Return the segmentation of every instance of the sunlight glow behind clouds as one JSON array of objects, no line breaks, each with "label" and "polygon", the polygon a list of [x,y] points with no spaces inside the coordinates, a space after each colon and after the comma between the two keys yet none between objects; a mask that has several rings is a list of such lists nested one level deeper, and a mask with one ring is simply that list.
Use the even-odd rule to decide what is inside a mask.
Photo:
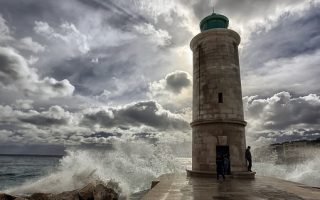
[{"label": "sunlight glow behind clouds", "polygon": [[[105,143],[126,138],[143,138],[153,140],[176,141],[180,138],[190,140],[190,130],[163,129],[155,123],[151,123],[128,116],[129,110],[135,108],[161,122],[171,123],[179,118],[180,125],[189,123],[191,119],[192,76],[192,55],[189,45],[191,38],[199,33],[199,23],[202,18],[212,13],[212,2],[208,0],[151,0],[123,0],[106,2],[101,0],[60,0],[49,2],[35,0],[25,3],[18,11],[16,2],[7,0],[0,3],[0,43],[3,56],[8,57],[9,48],[13,67],[7,68],[3,64],[1,70],[0,104],[3,111],[2,116],[12,116],[7,120],[0,121],[0,130],[9,137],[1,137],[0,142],[19,141],[36,141],[40,143],[68,143],[72,144],[91,143]],[[242,38],[240,53],[243,92],[248,102],[248,135],[253,141],[266,142],[275,141],[279,138],[294,138],[298,135],[313,136],[320,128],[313,124],[309,130],[303,122],[311,117],[306,112],[317,102],[319,94],[319,69],[318,20],[319,1],[277,0],[266,1],[262,0],[219,0],[216,5],[216,12],[226,15],[230,20],[231,28],[239,32]],[[292,107],[285,107],[289,113],[291,121],[279,116],[275,107],[280,100],[287,102]],[[48,113],[57,113],[52,107],[61,108],[60,113],[69,113],[67,124]],[[92,126],[82,124],[89,109],[97,120]],[[301,111],[299,120],[294,122],[293,107]],[[110,120],[114,126],[103,126],[104,121],[99,121],[100,117]],[[102,115],[105,106],[113,114],[114,118]],[[254,105],[261,108],[263,113],[257,117],[254,113]],[[168,77],[174,77],[174,83],[182,83],[176,87],[169,85]],[[54,129],[50,126],[40,126],[45,122],[50,122]],[[9,76],[8,70],[19,78]],[[150,112],[162,110],[160,115]],[[270,129],[281,124],[279,130]],[[122,122],[111,121],[118,117]],[[295,103],[302,102],[303,108]],[[18,124],[20,118],[24,120]]]}]

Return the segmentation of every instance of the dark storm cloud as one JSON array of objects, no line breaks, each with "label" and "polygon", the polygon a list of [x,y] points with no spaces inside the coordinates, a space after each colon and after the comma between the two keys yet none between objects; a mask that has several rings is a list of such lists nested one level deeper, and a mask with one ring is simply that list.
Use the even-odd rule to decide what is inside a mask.
[{"label": "dark storm cloud", "polygon": [[180,93],[182,89],[187,87],[191,86],[192,82],[190,75],[185,72],[180,71],[176,71],[176,72],[171,73],[167,75],[165,79],[166,81],[166,85],[167,89],[171,90],[176,93]]},{"label": "dark storm cloud", "polygon": [[34,115],[36,116],[25,117],[19,118],[20,121],[36,125],[40,126],[44,126],[61,125],[66,125],[68,121],[65,119],[58,119],[44,116],[38,115]]},{"label": "dark storm cloud", "polygon": [[[99,95],[106,89],[111,92],[113,92],[119,89],[115,83],[113,78],[130,79],[135,70],[135,64],[130,60],[123,60],[111,59],[111,57],[115,57],[117,55],[122,54],[120,48],[114,48],[107,50],[101,50],[108,55],[108,58],[100,58],[98,63],[91,62],[92,56],[88,55],[80,56],[75,58],[63,60],[52,67],[52,75],[60,79],[64,79],[68,78],[72,82],[76,88],[76,92],[82,95],[88,96],[95,95]],[[138,87],[132,87],[133,89]]]},{"label": "dark storm cloud", "polygon": [[318,31],[320,28],[320,3],[310,5],[312,6],[307,10],[301,13],[287,13],[282,15],[272,27],[271,29],[267,29],[264,27],[257,28],[251,36],[249,44],[244,48],[243,53],[242,62],[245,67],[255,68],[259,68],[263,67],[265,63],[273,59],[294,57],[300,55],[307,54],[311,54],[320,49],[320,32]]},{"label": "dark storm cloud", "polygon": [[44,127],[48,126],[59,125],[67,125],[70,120],[71,116],[69,112],[65,111],[64,109],[59,106],[51,106],[48,111],[38,112],[32,111],[34,112],[26,113],[26,114],[19,117],[18,118],[19,121],[39,126],[44,126]]},{"label": "dark storm cloud", "polygon": [[311,140],[320,139],[320,129],[314,129],[310,128],[312,129],[300,129],[292,130],[272,131],[268,131],[254,135],[249,136],[251,142],[253,138],[253,142],[251,143],[256,145],[254,146],[263,146],[268,145],[272,143],[281,143],[290,141],[301,140]]},{"label": "dark storm cloud", "polygon": [[0,47],[0,83],[5,86],[10,87],[14,87],[18,90],[22,90],[24,92],[28,95],[37,95],[42,97],[47,98],[58,96],[67,96],[73,94],[74,87],[70,84],[68,80],[58,81],[50,77],[46,77],[41,80],[34,70],[29,67],[27,61],[20,55],[11,48],[6,48]]},{"label": "dark storm cloud", "polygon": [[285,7],[289,5],[293,5],[302,1],[297,0],[280,0],[282,1],[275,0],[271,0],[267,1],[263,0],[236,0],[238,1],[230,0],[189,0],[188,2],[194,6],[192,6],[194,13],[198,19],[202,19],[210,13],[212,12],[213,5],[215,5],[215,12],[223,14],[242,22],[252,19],[258,16],[267,16],[271,13],[276,11],[276,9],[284,6]]},{"label": "dark storm cloud", "polygon": [[137,133],[133,134],[134,137],[140,140],[140,139],[144,139],[142,140],[147,141],[153,144],[159,141],[159,137],[158,139],[157,134],[153,133],[149,133],[144,132],[140,133]]},{"label": "dark storm cloud", "polygon": [[[77,0],[84,4],[95,8],[104,10],[107,13],[113,13],[106,18],[106,24],[111,26],[117,29],[121,29],[124,31],[133,31],[133,27],[137,25],[146,24],[151,24],[160,29],[167,30],[172,38],[170,45],[177,46],[184,45],[186,41],[191,39],[192,35],[185,23],[186,21],[185,16],[179,15],[179,12],[175,9],[166,10],[168,12],[155,16],[153,15],[151,16],[139,8],[138,3],[134,3],[128,7],[128,1],[110,1],[106,2],[102,0]],[[180,33],[183,31],[183,34]]]},{"label": "dark storm cloud", "polygon": [[[100,1],[78,0],[48,2],[33,0],[27,2],[18,0],[19,6],[14,2],[10,1],[0,2],[0,11],[10,26],[13,36],[19,39],[27,36],[40,43],[46,50],[37,55],[38,61],[35,65],[40,76],[49,76],[59,80],[68,79],[75,87],[76,94],[87,96],[97,96],[106,90],[109,94],[105,101],[113,101],[125,103],[129,103],[128,98],[132,101],[138,101],[145,99],[149,81],[157,79],[167,73],[175,62],[168,59],[169,49],[184,45],[192,36],[186,21],[186,17],[180,13],[174,7],[170,7],[164,12],[157,14],[145,9],[140,2],[128,5],[128,1]],[[153,9],[150,1],[150,9]]]},{"label": "dark storm cloud", "polygon": [[106,2],[102,0],[77,0],[80,2],[89,6],[93,7],[97,9],[102,9],[105,11],[110,12],[115,14],[108,20],[114,27],[119,28],[130,25],[135,24],[144,23],[148,23],[148,20],[142,15],[141,15],[133,10],[129,10],[133,7],[128,7],[127,4],[124,3],[120,1],[115,2],[111,1]]},{"label": "dark storm cloud", "polygon": [[193,34],[189,29],[187,20],[185,16],[181,15],[179,15],[179,11],[175,9],[173,9],[167,12],[170,12],[168,13],[157,16],[156,20],[153,22],[154,26],[160,29],[165,30],[168,32],[171,38],[168,47],[178,47],[187,45],[194,35]]},{"label": "dark storm cloud", "polygon": [[242,74],[243,94],[247,96],[256,95],[270,96],[281,91],[288,91],[294,94],[301,95],[307,95],[311,93],[319,94],[319,81],[320,71],[318,67],[320,59],[320,44],[319,35],[320,24],[319,20],[320,16],[318,11],[320,7],[319,3],[314,2],[306,4],[300,12],[285,12],[274,20],[266,20],[254,28],[253,31],[241,50],[240,57]]},{"label": "dark storm cloud", "polygon": [[143,125],[152,127],[157,129],[164,130],[171,129],[184,130],[189,129],[189,124],[179,116],[171,113],[163,109],[160,105],[153,101],[149,101],[147,102],[141,102],[133,104],[117,109],[102,110],[98,111],[92,113],[84,114],[83,124],[88,125],[100,124],[101,126],[108,127],[129,126],[136,126],[138,127]]},{"label": "dark storm cloud", "polygon": [[[103,93],[106,89],[110,94],[106,100],[114,100],[118,102],[127,101],[130,97],[131,101],[144,99],[144,94],[147,90],[147,79],[152,77],[146,77],[146,73],[155,76],[160,73],[162,69],[155,66],[157,62],[163,62],[165,56],[160,51],[158,56],[154,56],[159,51],[156,49],[143,53],[146,49],[152,39],[152,38],[147,40],[138,38],[131,42],[121,42],[112,47],[101,47],[93,49],[87,54],[61,59],[52,63],[50,72],[52,76],[58,79],[63,79],[68,78],[76,88],[75,92],[82,95],[89,96],[93,95],[96,96]],[[146,61],[144,60],[149,57],[156,57],[156,63]],[[94,62],[93,57],[98,60]],[[151,33],[149,37],[153,37]],[[155,73],[155,71],[159,71],[159,73]],[[154,73],[147,73],[151,71]]]},{"label": "dark storm cloud", "polygon": [[251,120],[251,125],[262,130],[285,130],[294,127],[299,130],[299,126],[309,126],[311,127],[318,126],[320,122],[320,97],[314,94],[311,94],[307,96],[297,97],[293,97],[287,92],[281,92],[271,97],[266,99],[262,99],[257,97],[244,97],[245,105],[245,115],[249,122]]},{"label": "dark storm cloud", "polygon": [[18,0],[12,1],[2,0],[0,3],[0,12],[7,21],[12,29],[13,34],[16,38],[20,38],[31,35],[33,31],[34,22],[40,20],[40,19],[45,20],[50,23],[58,24],[66,18],[67,18],[71,21],[75,20],[76,16],[76,9],[73,10],[73,12],[65,12],[64,9],[68,9],[70,4],[76,1],[72,0],[66,1],[62,0],[48,1],[30,0],[26,1],[22,0]]},{"label": "dark storm cloud", "polygon": [[96,108],[87,108],[84,110],[72,111],[68,111],[59,106],[52,106],[46,110],[41,109],[37,110],[30,106],[23,105],[24,109],[19,111],[20,106],[14,107],[0,105],[0,143],[7,144],[15,143],[30,144],[37,144],[41,143],[74,145],[85,144],[107,144],[113,141],[126,139],[143,139],[152,141],[161,140],[166,140],[169,138],[186,138],[190,132],[189,124],[179,115],[163,109],[160,105],[154,102],[139,102],[121,107]]},{"label": "dark storm cloud", "polygon": [[26,65],[27,65],[24,61],[22,57],[14,53],[12,49],[5,48],[1,48],[0,51],[0,82],[5,85],[13,84],[15,82],[25,78],[27,78],[23,76],[30,76],[29,71]]},{"label": "dark storm cloud", "polygon": [[149,91],[148,95],[150,98],[155,100],[167,109],[171,110],[173,112],[186,112],[184,110],[189,110],[191,104],[192,92],[192,76],[188,73],[184,71],[175,71],[168,74],[162,79],[153,82],[149,84]]},{"label": "dark storm cloud", "polygon": [[213,6],[213,4],[211,0],[189,0],[189,3],[191,3],[193,10],[193,11],[195,15],[198,19],[198,20],[202,19],[212,12]]},{"label": "dark storm cloud", "polygon": [[124,119],[129,124],[137,125],[142,124],[153,127],[161,129],[185,129],[189,128],[189,124],[184,120],[173,114],[163,109],[160,105],[152,101],[147,102],[140,102],[138,103],[116,112],[115,116],[119,116],[120,119]]},{"label": "dark storm cloud", "polygon": [[[279,143],[285,142],[287,141],[302,140],[312,140],[320,138],[320,130],[313,130],[300,129],[289,132],[285,132],[285,131],[281,134],[277,134],[276,141]],[[272,137],[272,134],[268,134],[267,138],[268,137]]]},{"label": "dark storm cloud", "polygon": [[268,145],[268,144],[273,143],[305,139],[315,139],[320,137],[320,97],[314,94],[310,94],[305,96],[295,97],[287,92],[281,92],[267,98],[260,98],[257,96],[247,97],[243,97],[244,103],[245,118],[248,123],[246,131],[248,142],[254,146]]},{"label": "dark storm cloud", "polygon": [[[188,73],[175,70],[191,71],[191,61],[185,61],[189,50],[188,44],[193,35],[197,33],[199,20],[212,12],[210,0],[146,1],[58,0],[54,1],[32,0],[0,1],[0,14],[3,18],[0,29],[0,39],[7,40],[0,45],[13,47],[13,57],[0,57],[1,63],[12,63],[0,70],[0,82],[4,87],[0,88],[0,110],[0,142],[79,144],[105,144],[116,140],[140,138],[152,141],[190,140],[190,128],[187,120],[191,115],[191,78]],[[304,135],[308,136],[317,134],[319,119],[318,95],[310,95],[319,84],[318,78],[320,74],[318,68],[320,53],[317,54],[319,21],[319,4],[315,4],[295,15],[295,11],[277,18],[280,14],[306,1],[295,0],[269,1],[257,0],[219,0],[215,10],[229,17],[231,26],[235,26],[246,44],[242,49],[241,59],[244,72],[254,76],[244,76],[244,88],[256,87],[249,95],[263,94],[266,98],[250,97],[246,114],[248,123],[248,135],[256,138],[263,132],[268,132],[266,138],[271,138]],[[282,93],[274,95],[276,91],[299,91],[302,97],[292,96]],[[29,98],[19,94],[31,89],[32,101],[17,101],[15,100]],[[52,105],[60,105],[60,111],[52,109]],[[24,65],[13,65],[17,59]],[[43,96],[55,97],[42,101]],[[71,96],[74,84],[76,94]],[[258,26],[252,22],[259,22]],[[267,70],[256,71],[263,68]]]},{"label": "dark storm cloud", "polygon": [[114,112],[105,110],[101,110],[96,112],[88,114],[84,114],[83,124],[85,125],[92,126],[90,125],[100,124],[105,127],[111,127],[115,125],[114,121],[113,120],[113,113]]},{"label": "dark storm cloud", "polygon": [[[0,139],[7,141],[27,143],[30,142],[39,142],[39,138],[41,140],[46,139],[50,144],[54,139],[51,137],[55,137],[55,132],[60,130],[60,128],[68,126],[73,118],[72,113],[70,113],[59,106],[51,106],[48,110],[44,111],[36,111],[29,107],[19,111],[19,107],[15,108],[8,106],[0,106]],[[49,130],[51,130],[49,135],[43,134]],[[59,137],[64,137],[63,135],[68,133],[66,133],[59,134]],[[74,128],[75,131],[78,128]]]},{"label": "dark storm cloud", "polygon": [[89,137],[103,138],[107,138],[117,136],[115,137],[119,137],[122,135],[119,133],[115,133],[100,131],[101,132],[97,132],[87,136],[84,136],[88,138]]}]

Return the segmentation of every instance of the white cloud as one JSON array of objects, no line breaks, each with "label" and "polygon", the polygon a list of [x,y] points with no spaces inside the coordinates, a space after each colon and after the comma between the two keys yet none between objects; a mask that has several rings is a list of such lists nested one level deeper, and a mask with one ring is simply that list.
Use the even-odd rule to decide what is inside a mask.
[{"label": "white cloud", "polygon": [[175,114],[165,109],[159,104],[153,101],[143,101],[141,102],[133,103],[120,107],[114,107],[103,109],[104,108],[86,111],[85,110],[83,121],[84,124],[90,126],[101,125],[99,126],[109,128],[114,127],[126,127],[130,130],[130,127],[141,127],[145,126],[157,130],[173,130],[184,131],[189,129],[189,125],[179,114]]},{"label": "white cloud", "polygon": [[93,63],[99,63],[99,58],[92,58],[91,61]]},{"label": "white cloud", "polygon": [[36,57],[32,55],[27,59],[27,63],[31,66],[38,62],[39,61],[39,57]]},{"label": "white cloud", "polygon": [[[115,141],[141,139],[153,141],[171,142],[183,140],[184,141],[190,141],[190,127],[188,122],[184,120],[181,115],[172,113],[155,102],[150,101],[146,102],[138,102],[122,106],[114,107],[90,107],[85,109],[72,112],[68,111],[60,106],[53,106],[41,111],[34,110],[33,108],[28,109],[23,104],[32,103],[25,100],[20,100],[18,105],[13,107],[0,105],[0,128],[13,134],[7,134],[5,140],[0,142],[37,143],[62,144],[101,143],[111,143]],[[26,108],[21,110],[22,107]]]},{"label": "white cloud", "polygon": [[[262,26],[266,28],[271,28],[278,17],[282,15],[287,12],[302,13],[310,4],[310,2],[314,2],[318,1],[308,0],[304,1],[298,0],[267,0],[269,1],[261,0],[217,0],[215,12],[222,14],[228,17],[230,22],[230,28],[235,30],[241,35],[243,44],[244,43],[248,42],[251,34],[256,32],[258,27]],[[212,0],[192,0],[189,1],[193,8],[195,14],[199,20],[212,13]]]},{"label": "white cloud", "polygon": [[159,46],[163,46],[170,45],[171,43],[171,37],[167,31],[161,29],[157,29],[151,24],[143,23],[145,24],[142,24],[134,26],[135,30],[140,34],[148,36],[148,38],[150,41],[150,42],[154,43]]},{"label": "white cloud", "polygon": [[244,97],[245,110],[246,116],[250,122],[250,126],[255,127],[255,130],[263,131],[264,130],[281,130],[286,129],[292,127],[298,127],[302,124],[317,125],[320,120],[320,116],[318,114],[318,110],[320,107],[320,97],[314,94],[310,94],[306,96],[298,97],[294,97],[288,92],[281,92],[276,94],[269,98],[263,99],[265,98],[251,97]]},{"label": "white cloud", "polygon": [[33,53],[37,53],[42,52],[45,50],[45,47],[38,43],[34,41],[33,40],[31,37],[26,37],[21,39],[19,45],[18,43],[18,48],[21,49],[33,52]]},{"label": "white cloud", "polygon": [[259,98],[258,96],[244,97],[244,104],[245,118],[248,122],[247,129],[247,135],[250,141],[256,143],[262,143],[262,141],[277,141],[295,139],[300,137],[300,139],[304,136],[317,136],[316,133],[320,132],[320,117],[319,113],[320,107],[320,97],[315,94],[311,94],[299,97],[294,97],[288,92],[280,92],[268,98]]},{"label": "white cloud", "polygon": [[320,92],[318,85],[320,84],[319,80],[320,73],[320,69],[318,68],[320,61],[320,51],[318,50],[317,52],[310,54],[306,55],[304,54],[296,56],[292,58],[282,58],[271,60],[267,62],[262,66],[253,70],[248,71],[243,74],[243,78],[244,94],[246,95],[255,94],[268,95],[272,92],[276,92],[280,90],[286,90],[293,91],[300,94],[311,93],[316,93]]},{"label": "white cloud", "polygon": [[14,108],[20,110],[20,109],[23,110],[28,110],[33,108],[33,105],[31,105],[35,102],[33,100],[25,99],[19,99],[15,101]]},{"label": "white cloud", "polygon": [[43,52],[45,49],[45,47],[40,44],[32,39],[31,37],[25,37],[21,39],[16,39],[11,35],[13,34],[9,27],[8,28],[6,20],[2,17],[2,16],[0,13],[0,41],[1,45],[14,47],[20,50],[24,50],[29,51],[35,53]]},{"label": "white cloud", "polygon": [[39,112],[34,110],[30,110],[22,115],[23,116],[17,116],[20,121],[39,126],[43,126],[46,127],[54,125],[69,125],[71,122],[73,117],[71,113],[67,111],[65,111],[62,107],[55,105],[57,106],[52,106],[46,111]]},{"label": "white cloud", "polygon": [[33,108],[20,110],[22,108],[15,106],[14,108],[9,106],[4,106],[0,105],[0,126],[2,130],[12,134],[7,134],[5,140],[0,139],[0,143],[11,142],[22,144],[42,144],[40,143],[49,144],[75,144],[75,141],[66,141],[66,139],[72,135],[77,134],[84,136],[91,131],[86,128],[78,126],[79,119],[77,113],[72,113],[63,109],[62,107],[58,106],[52,106],[45,110],[41,111],[33,110]]},{"label": "white cloud", "polygon": [[50,26],[47,22],[39,21],[35,21],[35,24],[34,31],[39,34],[50,40],[59,40],[65,43],[69,47],[73,48],[77,50],[83,54],[85,54],[90,50],[89,41],[88,43],[89,38],[90,37],[85,34],[81,33],[74,24],[66,22],[62,23],[58,29],[56,30]]},{"label": "white cloud", "polygon": [[148,94],[151,99],[155,99],[157,101],[162,105],[167,108],[171,110],[179,110],[184,109],[191,106],[192,90],[192,78],[190,74],[186,72],[182,71],[176,71],[168,74],[165,78],[158,81],[153,82],[149,84],[149,94]]},{"label": "white cloud", "polygon": [[0,15],[0,42],[1,42],[13,39],[10,35],[10,30],[5,19],[3,18],[1,14]]},{"label": "white cloud", "polygon": [[0,130],[0,142],[4,143],[10,141],[12,141],[13,136],[14,138],[14,133],[12,131],[4,130]]},{"label": "white cloud", "polygon": [[74,90],[74,86],[67,80],[58,81],[53,78],[49,77],[45,77],[44,79],[40,79],[38,75],[35,70],[29,67],[26,60],[20,55],[12,49],[8,48],[0,47],[0,59],[1,63],[0,70],[0,83],[5,87],[12,88],[23,92],[28,95],[38,96],[44,98],[68,96],[72,95]]}]

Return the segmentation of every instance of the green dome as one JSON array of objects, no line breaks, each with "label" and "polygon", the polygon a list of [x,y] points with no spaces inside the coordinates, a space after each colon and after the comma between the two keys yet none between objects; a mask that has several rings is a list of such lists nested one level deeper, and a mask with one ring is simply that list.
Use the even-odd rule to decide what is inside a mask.
[{"label": "green dome", "polygon": [[201,32],[211,29],[220,28],[228,28],[229,22],[228,18],[226,16],[214,13],[212,15],[208,16],[201,21],[200,26]]}]

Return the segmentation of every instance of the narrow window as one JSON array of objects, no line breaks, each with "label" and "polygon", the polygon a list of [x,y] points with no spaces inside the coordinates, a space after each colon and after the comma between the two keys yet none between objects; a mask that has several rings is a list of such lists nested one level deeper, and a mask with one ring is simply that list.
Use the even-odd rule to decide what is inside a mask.
[{"label": "narrow window", "polygon": [[239,66],[239,57],[238,46],[235,42],[233,43],[234,47],[234,54],[235,64]]},{"label": "narrow window", "polygon": [[219,103],[223,103],[223,93],[218,93],[218,101]]}]

